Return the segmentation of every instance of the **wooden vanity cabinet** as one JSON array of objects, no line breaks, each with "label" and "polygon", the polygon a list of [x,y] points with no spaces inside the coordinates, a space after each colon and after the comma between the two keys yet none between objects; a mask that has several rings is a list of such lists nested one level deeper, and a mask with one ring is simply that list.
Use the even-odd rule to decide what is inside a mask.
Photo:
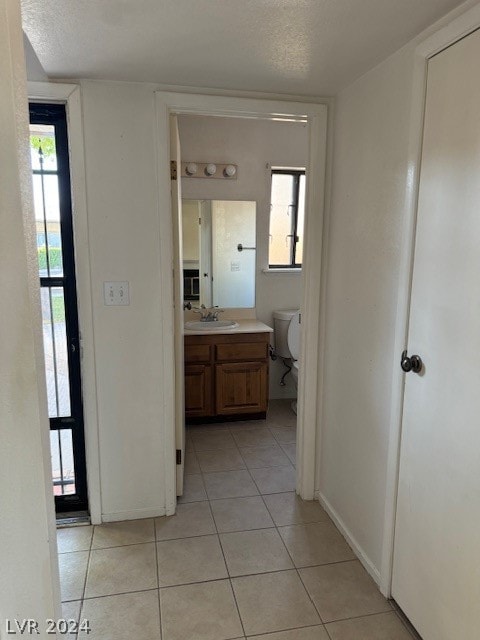
[{"label": "wooden vanity cabinet", "polygon": [[266,415],[268,404],[268,360],[269,333],[249,333],[245,334],[192,335],[185,336],[185,414],[187,418],[245,415]]}]

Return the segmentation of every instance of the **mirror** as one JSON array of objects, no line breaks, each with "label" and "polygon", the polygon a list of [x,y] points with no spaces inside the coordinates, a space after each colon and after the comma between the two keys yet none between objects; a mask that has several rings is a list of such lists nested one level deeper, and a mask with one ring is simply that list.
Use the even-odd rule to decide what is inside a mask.
[{"label": "mirror", "polygon": [[203,304],[207,307],[217,306],[223,308],[253,308],[255,304],[256,225],[256,203],[251,201],[191,200],[182,199],[183,272],[184,276],[184,300],[197,307]]}]

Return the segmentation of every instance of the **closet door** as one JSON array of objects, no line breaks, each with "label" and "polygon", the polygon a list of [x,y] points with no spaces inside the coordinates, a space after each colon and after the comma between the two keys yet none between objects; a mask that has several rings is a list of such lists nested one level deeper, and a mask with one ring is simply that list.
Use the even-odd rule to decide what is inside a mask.
[{"label": "closet door", "polygon": [[423,361],[422,371],[406,373],[405,392],[394,558],[393,595],[424,640],[477,640],[480,636],[480,73],[480,32],[475,32],[437,55],[429,62],[426,106],[408,348],[410,354],[419,354]]}]

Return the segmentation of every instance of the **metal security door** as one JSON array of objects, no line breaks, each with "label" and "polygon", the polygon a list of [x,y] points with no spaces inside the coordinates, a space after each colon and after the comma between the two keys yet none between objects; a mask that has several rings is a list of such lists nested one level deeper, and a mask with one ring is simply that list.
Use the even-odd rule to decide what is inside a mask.
[{"label": "metal security door", "polygon": [[50,431],[52,466],[52,480],[57,512],[85,511],[87,507],[87,495],[83,412],[81,386],[80,349],[75,272],[71,193],[66,112],[64,104],[30,104],[30,144],[32,165],[38,262],[41,291],[41,302]]}]

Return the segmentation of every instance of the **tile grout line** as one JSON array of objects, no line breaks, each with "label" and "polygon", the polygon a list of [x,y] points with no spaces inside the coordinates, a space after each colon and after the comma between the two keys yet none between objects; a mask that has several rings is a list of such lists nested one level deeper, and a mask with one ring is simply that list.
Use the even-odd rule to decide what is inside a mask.
[{"label": "tile grout line", "polygon": [[233,585],[228,565],[218,529],[218,528],[211,505],[210,500],[208,500],[208,504],[215,529],[217,537],[219,543],[227,574],[227,577],[235,604],[237,612],[238,618],[239,618],[243,634],[246,638],[246,634],[242,617],[240,611]]},{"label": "tile grout line", "polygon": [[[299,571],[292,556],[289,551],[283,538],[280,533],[279,528],[274,519],[262,494],[262,499],[266,508],[270,515],[275,525],[275,528],[280,539],[290,559],[298,577],[302,585],[304,590],[313,606],[317,614],[322,625],[325,626],[321,615],[311,596],[302,579]],[[297,495],[295,492],[295,497]]]},{"label": "tile grout line", "polygon": [[88,553],[88,558],[87,565],[84,582],[82,593],[80,609],[79,616],[80,620],[83,609],[86,592],[86,588],[90,566],[92,553],[92,549],[95,530],[95,524],[92,527],[92,533],[89,546]]}]

